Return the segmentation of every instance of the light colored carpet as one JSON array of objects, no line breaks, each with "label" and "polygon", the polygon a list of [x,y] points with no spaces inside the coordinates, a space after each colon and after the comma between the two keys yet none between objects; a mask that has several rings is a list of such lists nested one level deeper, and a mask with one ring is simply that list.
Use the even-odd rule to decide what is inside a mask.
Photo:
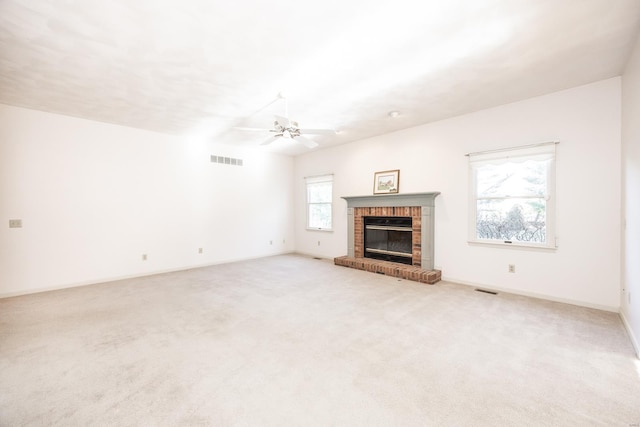
[{"label": "light colored carpet", "polygon": [[0,425],[227,426],[378,426],[471,426],[541,426],[630,425],[640,422],[640,366],[617,314],[512,295],[487,295],[464,286],[442,282],[431,286],[335,266],[330,261],[287,255],[0,300]]}]

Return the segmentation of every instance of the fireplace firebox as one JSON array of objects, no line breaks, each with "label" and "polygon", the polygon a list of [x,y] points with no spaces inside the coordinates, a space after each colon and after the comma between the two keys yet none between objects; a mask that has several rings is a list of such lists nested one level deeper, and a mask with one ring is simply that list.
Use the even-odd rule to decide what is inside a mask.
[{"label": "fireplace firebox", "polygon": [[363,218],[364,222],[364,257],[405,264],[412,265],[412,217],[393,217],[368,216]]}]

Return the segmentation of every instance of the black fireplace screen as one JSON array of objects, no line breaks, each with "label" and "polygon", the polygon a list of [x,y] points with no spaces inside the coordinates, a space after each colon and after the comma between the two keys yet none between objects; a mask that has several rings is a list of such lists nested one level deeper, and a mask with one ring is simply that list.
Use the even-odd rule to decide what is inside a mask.
[{"label": "black fireplace screen", "polygon": [[365,229],[364,234],[365,257],[384,260],[412,265],[412,217],[365,217],[364,220]]}]

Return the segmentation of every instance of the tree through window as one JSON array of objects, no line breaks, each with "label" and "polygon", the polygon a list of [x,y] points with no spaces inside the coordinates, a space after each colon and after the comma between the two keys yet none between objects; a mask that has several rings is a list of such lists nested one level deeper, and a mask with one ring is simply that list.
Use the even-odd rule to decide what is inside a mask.
[{"label": "tree through window", "polygon": [[555,247],[555,238],[553,224],[555,205],[554,183],[555,161],[555,142],[535,146],[470,154],[471,195],[470,224],[470,240],[478,242],[516,244],[551,247]]}]

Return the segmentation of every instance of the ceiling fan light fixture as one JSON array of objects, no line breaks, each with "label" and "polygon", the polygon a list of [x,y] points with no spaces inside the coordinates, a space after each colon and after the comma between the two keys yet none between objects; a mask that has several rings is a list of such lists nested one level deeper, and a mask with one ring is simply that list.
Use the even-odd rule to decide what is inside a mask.
[{"label": "ceiling fan light fixture", "polygon": [[388,115],[390,118],[397,118],[400,114],[400,112],[396,110],[393,110],[389,112]]},{"label": "ceiling fan light fixture", "polygon": [[284,116],[274,115],[273,129],[243,128],[239,127],[236,129],[245,130],[257,130],[270,132],[274,135],[259,145],[268,145],[280,138],[284,138],[304,145],[309,148],[314,148],[318,146],[318,143],[304,136],[308,134],[329,135],[333,135],[337,131],[330,129],[300,129],[298,122],[291,120],[288,115],[287,106],[287,100],[283,92],[280,92],[277,99],[283,99],[285,106],[285,112]]}]

